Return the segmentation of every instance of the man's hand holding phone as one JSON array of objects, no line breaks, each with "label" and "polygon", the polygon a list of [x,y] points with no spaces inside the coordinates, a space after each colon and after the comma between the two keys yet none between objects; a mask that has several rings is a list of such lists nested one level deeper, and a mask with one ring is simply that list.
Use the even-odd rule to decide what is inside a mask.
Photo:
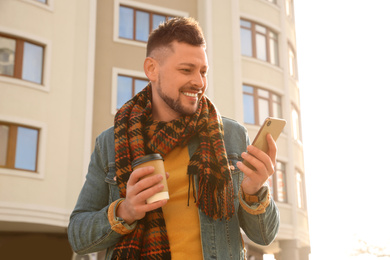
[{"label": "man's hand holding phone", "polygon": [[236,164],[245,175],[241,185],[245,194],[252,195],[256,194],[268,179],[273,174],[275,170],[277,150],[276,141],[283,129],[286,123],[286,121],[282,119],[272,118],[267,118],[258,133],[253,143],[247,147],[247,152],[242,153],[243,162]]}]

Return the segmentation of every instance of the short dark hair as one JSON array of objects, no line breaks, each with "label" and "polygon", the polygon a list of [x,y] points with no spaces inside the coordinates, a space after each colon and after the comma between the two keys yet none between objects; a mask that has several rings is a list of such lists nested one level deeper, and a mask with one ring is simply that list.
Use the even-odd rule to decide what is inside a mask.
[{"label": "short dark hair", "polygon": [[176,17],[171,19],[166,22],[159,25],[155,30],[150,33],[147,45],[147,49],[146,56],[149,57],[152,51],[160,47],[168,47],[173,41],[182,42],[195,46],[201,46],[206,44],[204,37],[203,32],[197,21],[193,18],[180,17]]}]

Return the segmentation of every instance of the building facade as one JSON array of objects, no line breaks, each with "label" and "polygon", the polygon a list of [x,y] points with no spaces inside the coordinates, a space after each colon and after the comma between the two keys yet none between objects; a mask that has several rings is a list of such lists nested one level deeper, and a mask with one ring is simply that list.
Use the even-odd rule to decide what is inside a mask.
[{"label": "building facade", "polygon": [[[278,140],[278,156],[277,169],[269,184],[281,214],[281,226],[277,239],[269,247],[261,247],[244,238],[248,252],[248,259],[263,259],[264,254],[274,255],[275,259],[289,260],[308,259],[310,245],[306,199],[302,139],[300,127],[300,110],[293,0],[189,0],[185,1],[175,0],[160,1],[156,0],[90,0],[86,1],[70,0],[1,0],[0,5],[0,246],[34,236],[37,244],[58,241],[58,253],[62,245],[64,259],[72,259],[72,254],[66,240],[66,228],[69,216],[83,183],[95,138],[104,130],[111,126],[117,109],[148,83],[143,70],[147,38],[150,31],[162,21],[177,16],[191,16],[199,21],[205,33],[209,61],[208,86],[206,93],[222,114],[245,124],[252,139],[267,116],[281,117],[287,120],[287,125]],[[101,253],[90,257],[100,258]]]}]

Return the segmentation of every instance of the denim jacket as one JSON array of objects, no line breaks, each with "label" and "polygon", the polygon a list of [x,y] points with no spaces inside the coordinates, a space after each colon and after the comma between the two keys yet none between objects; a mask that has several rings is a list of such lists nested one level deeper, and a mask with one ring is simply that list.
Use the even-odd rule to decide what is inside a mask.
[{"label": "denim jacket", "polygon": [[[249,143],[249,139],[245,128],[234,120],[223,118],[225,143],[229,161],[231,165],[235,194],[234,199],[235,213],[231,219],[214,220],[199,210],[201,237],[204,259],[230,259],[234,260],[245,259],[245,251],[240,230],[240,226],[250,240],[261,245],[269,245],[275,238],[279,228],[279,212],[272,198],[264,213],[257,215],[250,214],[240,205],[239,200],[243,201],[239,195],[239,188],[244,175],[235,164],[241,159],[240,154],[245,151]],[[79,254],[86,254],[107,249],[106,259],[110,259],[116,244],[122,236],[111,229],[107,214],[109,205],[120,197],[116,181],[113,179],[116,175],[115,168],[114,131],[112,127],[100,134],[96,141],[95,149],[92,155],[85,183],[81,191],[74,210],[71,215],[68,230],[69,241],[74,251]],[[195,137],[189,144],[188,148],[191,157],[199,143]],[[263,199],[269,188],[265,186],[258,192],[259,199]],[[250,205],[243,203],[254,210],[258,205]],[[195,175],[195,184],[198,180]]]}]

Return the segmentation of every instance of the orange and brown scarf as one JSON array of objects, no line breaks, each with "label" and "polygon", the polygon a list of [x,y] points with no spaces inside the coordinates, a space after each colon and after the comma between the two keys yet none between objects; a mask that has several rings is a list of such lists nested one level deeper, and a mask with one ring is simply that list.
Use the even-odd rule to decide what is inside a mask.
[{"label": "orange and brown scarf", "polygon": [[[117,180],[121,197],[126,197],[126,184],[132,171],[131,165],[132,161],[149,153],[160,153],[163,157],[178,145],[186,146],[192,137],[198,136],[200,145],[190,159],[188,170],[189,177],[198,174],[199,178],[197,205],[206,215],[215,219],[230,218],[234,213],[233,184],[228,164],[227,156],[223,139],[223,129],[222,120],[215,107],[209,99],[203,96],[200,101],[197,111],[192,116],[183,116],[178,119],[168,122],[153,121],[151,116],[152,106],[152,99],[151,84],[124,105],[117,113],[115,119],[115,156]],[[163,214],[161,208],[146,214],[144,218],[138,221],[136,228],[132,233],[124,236],[115,248],[112,259],[170,259],[170,248]]]}]

